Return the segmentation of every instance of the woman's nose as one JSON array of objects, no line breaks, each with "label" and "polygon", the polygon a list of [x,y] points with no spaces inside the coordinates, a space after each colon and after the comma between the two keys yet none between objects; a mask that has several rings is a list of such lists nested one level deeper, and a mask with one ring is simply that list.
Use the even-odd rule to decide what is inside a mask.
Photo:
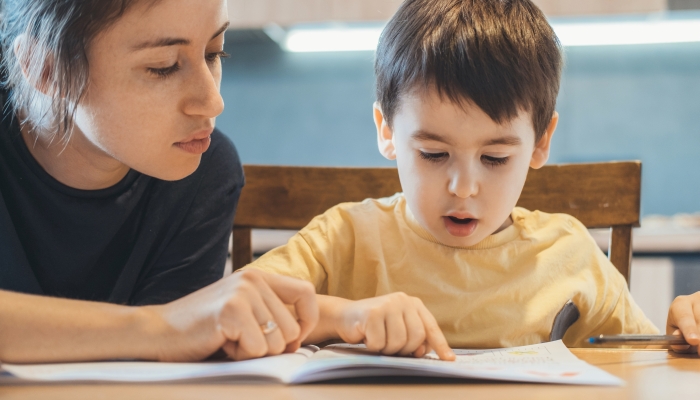
[{"label": "woman's nose", "polygon": [[185,104],[184,111],[187,115],[200,116],[207,118],[214,118],[220,115],[224,109],[224,102],[220,92],[220,77],[215,76],[206,64],[204,68],[199,67],[195,73],[191,83],[190,95]]}]

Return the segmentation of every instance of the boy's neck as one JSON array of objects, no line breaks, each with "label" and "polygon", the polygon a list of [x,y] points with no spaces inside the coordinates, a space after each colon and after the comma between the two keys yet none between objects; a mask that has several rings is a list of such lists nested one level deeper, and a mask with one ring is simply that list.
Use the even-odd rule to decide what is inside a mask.
[{"label": "boy's neck", "polygon": [[501,232],[507,228],[513,225],[513,220],[511,215],[509,215],[505,222],[494,232],[491,234],[493,235]]}]

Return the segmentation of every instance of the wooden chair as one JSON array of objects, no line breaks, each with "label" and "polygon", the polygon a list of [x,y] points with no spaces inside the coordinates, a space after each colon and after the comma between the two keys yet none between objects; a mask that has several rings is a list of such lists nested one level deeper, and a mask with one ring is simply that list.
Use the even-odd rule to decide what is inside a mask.
[{"label": "wooden chair", "polygon": [[[386,197],[401,191],[397,170],[393,168],[330,168],[262,166],[246,165],[244,168],[247,182],[241,196],[234,223],[233,252],[233,270],[239,269],[252,261],[251,229],[283,229],[298,230],[308,224],[313,217],[342,202],[361,201],[365,199]],[[566,213],[578,218],[587,228],[611,228],[609,258],[629,283],[632,252],[632,228],[639,226],[640,214],[641,162],[609,162],[589,164],[553,165],[530,172],[518,205],[531,210],[539,210],[550,213]]]}]

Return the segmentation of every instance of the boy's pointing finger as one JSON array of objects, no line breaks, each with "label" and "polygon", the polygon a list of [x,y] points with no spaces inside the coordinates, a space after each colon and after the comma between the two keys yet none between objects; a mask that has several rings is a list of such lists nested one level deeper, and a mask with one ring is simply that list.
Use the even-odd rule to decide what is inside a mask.
[{"label": "boy's pointing finger", "polygon": [[429,346],[434,349],[441,360],[450,361],[454,361],[456,357],[453,351],[449,346],[433,315],[423,306],[419,308],[419,314],[425,326],[426,336],[426,340]]}]

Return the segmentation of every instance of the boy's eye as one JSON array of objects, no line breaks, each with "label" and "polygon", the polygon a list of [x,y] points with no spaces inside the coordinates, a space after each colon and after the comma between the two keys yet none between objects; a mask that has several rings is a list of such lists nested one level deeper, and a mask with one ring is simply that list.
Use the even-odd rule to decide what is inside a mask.
[{"label": "boy's eye", "polygon": [[176,63],[169,67],[163,68],[148,68],[148,72],[154,75],[159,78],[164,79],[168,78],[170,76],[180,70],[180,64],[176,62]]},{"label": "boy's eye", "polygon": [[482,162],[489,166],[497,166],[504,165],[508,162],[509,158],[510,157],[495,157],[484,155],[482,157]]},{"label": "boy's eye", "polygon": [[220,52],[208,53],[205,58],[207,62],[211,64],[222,58],[226,58],[230,57],[230,55],[223,51],[218,51]]},{"label": "boy's eye", "polygon": [[448,157],[450,155],[447,153],[431,153],[420,151],[419,154],[421,158],[427,161],[436,163],[442,161]]}]

